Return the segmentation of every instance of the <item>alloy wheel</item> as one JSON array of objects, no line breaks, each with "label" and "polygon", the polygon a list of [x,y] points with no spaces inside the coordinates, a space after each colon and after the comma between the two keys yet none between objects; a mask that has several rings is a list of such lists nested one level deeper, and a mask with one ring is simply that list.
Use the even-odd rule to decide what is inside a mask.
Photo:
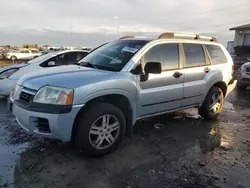
[{"label": "alloy wheel", "polygon": [[115,142],[119,135],[120,129],[120,124],[118,120],[115,116],[109,114],[105,114],[98,118],[91,126],[89,132],[89,140],[92,146],[97,149],[101,150],[109,147]]}]

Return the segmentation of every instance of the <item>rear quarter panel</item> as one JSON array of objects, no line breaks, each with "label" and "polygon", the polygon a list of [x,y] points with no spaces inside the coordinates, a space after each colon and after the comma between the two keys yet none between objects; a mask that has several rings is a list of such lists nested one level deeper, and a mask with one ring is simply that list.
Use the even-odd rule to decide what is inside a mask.
[{"label": "rear quarter panel", "polygon": [[228,84],[232,78],[232,73],[233,61],[230,55],[223,45],[219,44],[218,45],[223,51],[227,59],[227,63],[220,64],[216,65],[211,65],[208,67],[212,70],[207,74],[206,75],[205,79],[206,83],[205,94],[202,99],[202,104],[205,99],[206,96],[211,87],[218,82],[224,82],[227,86]]}]

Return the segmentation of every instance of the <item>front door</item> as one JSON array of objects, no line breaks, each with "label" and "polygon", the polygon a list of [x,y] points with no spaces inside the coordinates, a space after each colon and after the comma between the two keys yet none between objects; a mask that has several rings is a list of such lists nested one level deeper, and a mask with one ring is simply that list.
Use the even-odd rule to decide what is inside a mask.
[{"label": "front door", "polygon": [[163,44],[159,44],[149,49],[144,55],[141,60],[143,66],[147,62],[160,62],[162,65],[162,74],[149,74],[147,81],[142,81],[138,80],[139,84],[138,85],[140,89],[139,96],[140,100],[139,111],[140,117],[163,112],[171,110],[180,108],[181,106],[183,95],[183,78],[182,71],[178,69],[180,64],[179,61],[179,48],[177,43],[167,43]]}]

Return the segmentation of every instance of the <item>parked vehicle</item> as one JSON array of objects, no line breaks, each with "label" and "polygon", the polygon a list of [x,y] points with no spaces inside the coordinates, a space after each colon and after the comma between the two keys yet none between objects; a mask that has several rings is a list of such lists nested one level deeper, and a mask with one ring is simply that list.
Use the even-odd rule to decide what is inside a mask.
[{"label": "parked vehicle", "polygon": [[8,52],[6,55],[6,59],[13,60],[11,61],[22,60],[30,60],[35,58],[43,54],[37,50],[34,50],[24,49],[19,51]]},{"label": "parked vehicle", "polygon": [[9,103],[9,108],[16,117],[20,125],[28,132],[46,137],[58,139],[65,142],[72,141],[79,150],[84,151],[88,154],[97,156],[106,154],[116,149],[121,142],[125,133],[130,135],[137,120],[147,117],[193,107],[199,108],[199,113],[206,119],[215,119],[222,112],[224,99],[234,88],[237,81],[232,80],[233,68],[233,61],[226,49],[213,38],[203,37],[196,35],[183,35],[171,33],[164,33],[157,40],[137,39],[129,37],[124,37],[119,40],[105,44],[94,50],[80,61],[80,66],[72,65],[67,68],[59,67],[37,73],[32,73],[21,78],[11,95]]},{"label": "parked vehicle", "polygon": [[77,62],[81,59],[88,54],[88,51],[80,50],[66,50],[68,51],[55,52],[49,53],[22,64],[15,64],[7,67],[1,68],[0,69],[0,96],[5,96],[5,97],[9,96],[12,90],[14,89],[17,82],[20,77],[28,73],[36,71],[44,70],[48,71],[48,67],[49,68],[57,66],[68,65],[73,64]]},{"label": "parked vehicle", "polygon": [[237,76],[237,81],[238,79],[237,85],[238,89],[243,90],[245,90],[247,86],[250,86],[250,62],[246,62],[248,63],[244,63],[239,70]]},{"label": "parked vehicle", "polygon": [[243,46],[238,46],[234,47],[235,54],[233,58],[234,63],[235,67],[235,71],[238,71],[241,66],[246,62],[250,60],[250,46],[245,45]]}]

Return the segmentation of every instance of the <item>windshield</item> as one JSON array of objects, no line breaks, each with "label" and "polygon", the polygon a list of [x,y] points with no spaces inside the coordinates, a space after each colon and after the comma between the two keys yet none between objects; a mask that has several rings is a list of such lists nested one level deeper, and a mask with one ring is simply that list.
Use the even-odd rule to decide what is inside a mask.
[{"label": "windshield", "polygon": [[53,52],[51,53],[47,53],[49,54],[42,55],[31,60],[26,63],[30,64],[38,62],[45,61],[50,58],[54,56],[55,55],[57,54]]},{"label": "windshield", "polygon": [[119,40],[121,41],[116,41],[108,43],[98,48],[82,59],[79,63],[83,66],[88,66],[88,65],[94,68],[109,70],[114,71],[120,71],[126,64],[134,55],[137,51],[143,47],[148,41],[136,40]]}]

